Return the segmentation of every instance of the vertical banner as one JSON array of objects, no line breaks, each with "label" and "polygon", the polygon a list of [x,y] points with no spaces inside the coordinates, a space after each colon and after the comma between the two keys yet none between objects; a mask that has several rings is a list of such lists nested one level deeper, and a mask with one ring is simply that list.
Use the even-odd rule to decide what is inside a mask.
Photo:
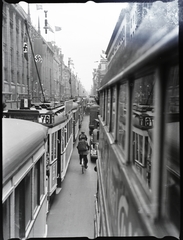
[{"label": "vertical banner", "polygon": [[28,40],[27,35],[25,32],[24,39],[23,50],[25,59],[28,61]]},{"label": "vertical banner", "polygon": [[[41,74],[43,58],[42,53],[43,55],[43,42],[42,38],[35,38],[34,41],[34,59],[36,63],[38,71],[38,72],[37,74],[37,72],[36,68],[34,63],[33,65],[34,66],[33,68],[33,75],[34,87],[34,91],[36,96],[35,97],[37,98],[41,96],[41,94],[39,93],[41,90],[39,78],[42,80],[41,75],[43,74]],[[38,75],[39,72],[39,75],[39,77],[38,77]],[[44,82],[41,82],[41,83],[42,84]]]}]

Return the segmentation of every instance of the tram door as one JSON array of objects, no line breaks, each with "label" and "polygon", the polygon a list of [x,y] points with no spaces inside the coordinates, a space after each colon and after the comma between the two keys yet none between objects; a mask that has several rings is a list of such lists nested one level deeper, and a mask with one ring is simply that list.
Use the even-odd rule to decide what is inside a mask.
[{"label": "tram door", "polygon": [[57,147],[57,152],[58,150],[57,155],[58,159],[57,160],[57,187],[60,188],[61,188],[61,168],[62,170],[61,163],[61,128],[58,132]]}]

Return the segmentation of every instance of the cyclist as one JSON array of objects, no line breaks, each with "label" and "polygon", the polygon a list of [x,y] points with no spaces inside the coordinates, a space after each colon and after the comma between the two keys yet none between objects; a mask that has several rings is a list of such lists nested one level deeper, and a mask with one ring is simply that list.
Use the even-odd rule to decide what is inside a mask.
[{"label": "cyclist", "polygon": [[79,155],[80,161],[80,165],[82,161],[82,157],[84,160],[84,165],[87,170],[88,165],[87,167],[88,160],[87,158],[89,147],[88,142],[84,139],[86,138],[81,138],[78,143],[77,147]]},{"label": "cyclist", "polygon": [[84,139],[87,141],[87,137],[84,131],[81,131],[81,134],[79,136],[79,140]]}]

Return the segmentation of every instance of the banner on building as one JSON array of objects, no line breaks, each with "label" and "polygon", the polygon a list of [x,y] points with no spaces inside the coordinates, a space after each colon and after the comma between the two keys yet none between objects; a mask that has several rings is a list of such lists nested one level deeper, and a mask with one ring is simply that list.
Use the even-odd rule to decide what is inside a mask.
[{"label": "banner on building", "polygon": [[[41,74],[41,70],[43,59],[43,39],[41,38],[35,38],[34,41],[34,57],[37,67],[37,68],[39,72],[39,74]],[[38,78],[36,69],[34,65],[32,66],[34,66],[33,69],[33,79],[37,79]]]},{"label": "banner on building", "polygon": [[24,35],[24,39],[23,50],[25,59],[28,61],[28,39],[26,34]]}]

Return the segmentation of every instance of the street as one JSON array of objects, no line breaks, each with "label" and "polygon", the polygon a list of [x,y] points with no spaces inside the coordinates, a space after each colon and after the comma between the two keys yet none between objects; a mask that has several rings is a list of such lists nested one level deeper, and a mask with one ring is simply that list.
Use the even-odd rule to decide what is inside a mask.
[{"label": "street", "polygon": [[[83,237],[94,238],[94,195],[96,194],[97,174],[94,170],[95,164],[90,161],[90,158],[88,154],[88,168],[83,175],[81,171],[81,166],[79,163],[79,157],[78,152],[76,147],[78,141],[76,141],[74,147],[72,156],[67,172],[66,176],[62,184],[62,190],[55,197],[49,213],[47,220],[48,228],[48,232],[47,237]],[[89,116],[84,116],[82,124],[81,130],[84,130],[87,135],[89,144],[89,130],[88,126],[89,122]]]}]

